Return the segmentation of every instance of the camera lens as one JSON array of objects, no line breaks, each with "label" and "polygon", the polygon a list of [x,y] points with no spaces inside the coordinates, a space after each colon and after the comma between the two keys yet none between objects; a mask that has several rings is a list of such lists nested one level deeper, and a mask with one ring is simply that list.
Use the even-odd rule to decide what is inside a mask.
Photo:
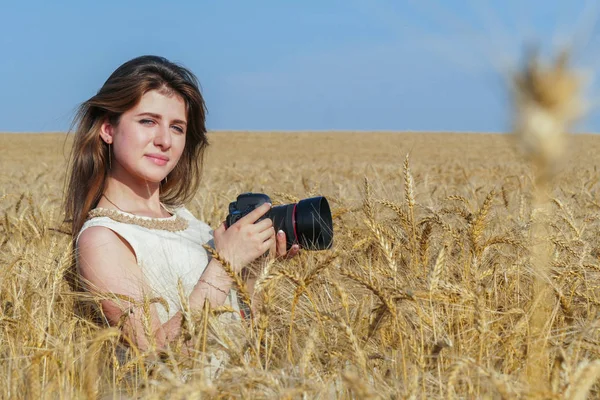
[{"label": "camera lens", "polygon": [[325,197],[314,197],[301,200],[297,203],[273,207],[266,216],[272,219],[276,230],[283,230],[286,234],[288,251],[293,244],[299,243],[302,248],[309,250],[321,250],[328,249],[332,246],[333,238],[333,229],[332,218],[328,202]]}]

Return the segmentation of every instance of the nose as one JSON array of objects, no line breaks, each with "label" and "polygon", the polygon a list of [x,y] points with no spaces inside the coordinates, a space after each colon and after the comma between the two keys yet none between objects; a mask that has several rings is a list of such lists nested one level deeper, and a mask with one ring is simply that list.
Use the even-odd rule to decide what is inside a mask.
[{"label": "nose", "polygon": [[168,150],[171,146],[171,136],[169,131],[169,127],[161,124],[157,128],[154,140],[154,144],[159,147],[163,150]]}]

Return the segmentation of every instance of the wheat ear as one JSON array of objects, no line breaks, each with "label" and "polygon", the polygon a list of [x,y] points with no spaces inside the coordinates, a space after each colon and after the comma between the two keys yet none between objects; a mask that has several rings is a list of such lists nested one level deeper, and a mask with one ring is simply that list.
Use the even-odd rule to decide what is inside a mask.
[{"label": "wheat ear", "polygon": [[[245,302],[249,307],[252,311],[251,303],[251,299],[248,292],[246,287],[240,275],[236,273],[230,263],[226,260],[212,247],[210,245],[204,244],[203,246],[212,257],[213,259],[218,260],[222,267],[229,277],[233,280],[237,290],[243,302]],[[251,311],[251,320],[254,317]]]},{"label": "wheat ear", "polygon": [[573,400],[584,400],[588,398],[588,394],[590,389],[600,376],[600,360],[596,360],[592,362],[585,360],[579,363],[579,365],[572,377],[569,385],[565,393],[565,398]]}]

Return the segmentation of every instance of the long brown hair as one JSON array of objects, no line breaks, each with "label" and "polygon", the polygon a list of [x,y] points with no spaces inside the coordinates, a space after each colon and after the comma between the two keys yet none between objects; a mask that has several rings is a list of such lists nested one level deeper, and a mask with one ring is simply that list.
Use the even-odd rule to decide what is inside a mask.
[{"label": "long brown hair", "polygon": [[206,107],[199,88],[198,80],[191,71],[162,57],[154,56],[140,56],[123,64],[113,72],[96,95],[80,105],[73,123],[75,133],[69,163],[68,183],[64,207],[66,220],[72,222],[71,233],[74,242],[90,210],[96,207],[104,190],[109,170],[109,154],[110,148],[99,136],[101,125],[107,120],[114,125],[118,124],[121,115],[135,106],[146,92],[153,90],[177,94],[183,98],[186,104],[188,120],[185,147],[178,163],[161,184],[160,198],[162,202],[168,205],[181,205],[190,200],[197,190],[200,180],[204,151],[208,144],[205,121]]}]

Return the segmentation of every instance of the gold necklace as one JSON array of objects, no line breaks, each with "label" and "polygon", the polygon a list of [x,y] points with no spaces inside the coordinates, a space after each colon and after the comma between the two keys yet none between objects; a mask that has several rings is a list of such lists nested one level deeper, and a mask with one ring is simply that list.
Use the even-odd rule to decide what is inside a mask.
[{"label": "gold necklace", "polygon": [[[105,195],[102,194],[106,199],[120,211],[102,208],[96,208],[89,211],[87,220],[88,219],[99,217],[107,217],[118,222],[137,225],[149,229],[164,230],[174,232],[181,231],[187,229],[189,225],[189,221],[174,213],[170,218],[159,218],[140,216],[124,211],[113,202]],[[166,208],[161,202],[161,206],[166,209]]]}]

